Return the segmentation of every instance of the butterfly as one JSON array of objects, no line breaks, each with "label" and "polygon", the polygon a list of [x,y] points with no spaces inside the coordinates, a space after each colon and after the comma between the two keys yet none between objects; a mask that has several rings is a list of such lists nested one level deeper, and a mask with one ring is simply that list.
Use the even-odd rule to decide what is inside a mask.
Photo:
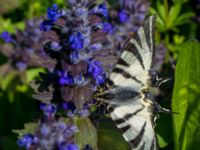
[{"label": "butterfly", "polygon": [[130,39],[124,47],[121,55],[111,73],[105,85],[104,90],[96,93],[96,99],[108,104],[108,110],[112,119],[116,124],[119,129],[123,132],[123,136],[126,141],[130,144],[132,150],[157,150],[157,145],[155,131],[154,132],[155,121],[157,118],[157,112],[169,112],[169,110],[163,108],[151,98],[149,88],[152,84],[156,85],[159,81],[157,74],[153,71],[154,65],[154,56],[155,50],[154,37],[155,29],[156,17],[157,16],[153,15],[147,18],[143,26],[139,28],[134,38]]}]

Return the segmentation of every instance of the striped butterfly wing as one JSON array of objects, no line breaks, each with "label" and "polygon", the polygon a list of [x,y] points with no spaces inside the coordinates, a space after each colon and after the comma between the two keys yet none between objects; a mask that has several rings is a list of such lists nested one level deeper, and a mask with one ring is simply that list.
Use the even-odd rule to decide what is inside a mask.
[{"label": "striped butterfly wing", "polygon": [[[114,91],[113,101],[115,101],[110,103],[111,107],[111,111],[110,113],[112,120],[116,123],[118,128],[122,129],[124,139],[131,145],[132,150],[157,150],[155,133],[153,128],[154,124],[153,103],[150,99],[149,101],[141,91],[148,88],[149,72],[151,68],[153,63],[154,47],[154,32],[156,16],[150,16],[145,22],[144,26],[140,27],[137,33],[135,38],[130,40],[124,48],[124,50],[110,76],[108,84],[110,89],[110,91]],[[125,100],[125,98],[121,98],[121,101],[117,100],[115,99],[119,99],[126,93],[130,95],[125,97],[130,100]],[[139,97],[137,93],[137,96],[131,95],[129,91],[139,93]],[[130,101],[128,103],[124,101]]]},{"label": "striped butterfly wing", "polygon": [[[130,145],[132,150],[156,150],[157,146],[155,134],[153,124],[152,122],[153,114],[148,112],[147,108],[146,107],[140,104],[136,104],[138,105],[132,104],[134,105],[130,105],[116,106],[111,108],[113,109],[110,109],[110,114],[112,119],[120,130],[123,132],[122,134],[124,138],[129,144]],[[138,101],[140,101],[139,98]]]},{"label": "striped butterfly wing", "polygon": [[153,63],[152,60],[153,60],[154,50],[154,36],[155,24],[156,16],[154,15],[148,18],[145,22],[144,26],[140,27],[134,39],[132,39],[127,43],[121,56],[118,61],[109,78],[111,82],[109,83],[113,83],[116,85],[125,87],[129,86],[133,88],[138,91],[142,90],[143,86],[147,86],[147,83],[149,75],[149,71]]}]

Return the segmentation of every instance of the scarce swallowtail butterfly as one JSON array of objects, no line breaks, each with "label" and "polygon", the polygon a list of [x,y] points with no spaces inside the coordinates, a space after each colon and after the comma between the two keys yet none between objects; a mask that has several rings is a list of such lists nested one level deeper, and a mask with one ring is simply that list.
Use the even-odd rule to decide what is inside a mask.
[{"label": "scarce swallowtail butterfly", "polygon": [[132,150],[157,150],[157,145],[156,138],[154,129],[156,117],[157,117],[156,112],[166,111],[170,111],[162,108],[150,97],[149,87],[151,86],[150,81],[155,83],[155,78],[153,82],[153,77],[155,77],[151,72],[153,68],[153,63],[154,49],[154,34],[155,30],[156,16],[154,15],[148,18],[145,22],[143,26],[139,28],[138,32],[136,34],[135,38],[129,40],[125,46],[123,52],[111,73],[109,78],[105,85],[105,89],[101,92],[97,91],[96,96],[95,96],[97,100],[104,102],[108,104],[108,110],[112,119],[116,124],[118,128],[122,130],[124,139],[130,144]]}]

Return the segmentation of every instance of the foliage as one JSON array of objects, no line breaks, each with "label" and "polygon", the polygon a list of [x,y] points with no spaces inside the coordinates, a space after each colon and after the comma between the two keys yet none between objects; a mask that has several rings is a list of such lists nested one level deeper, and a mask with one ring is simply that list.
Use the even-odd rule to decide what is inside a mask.
[{"label": "foliage", "polygon": [[200,53],[199,48],[200,50],[200,45],[196,40],[192,40],[183,44],[180,48],[180,52],[177,64],[175,77],[176,79],[173,93],[172,110],[178,112],[178,114],[175,114],[173,117],[175,140],[175,150],[185,150],[200,149],[200,127],[199,123],[200,117],[200,105],[199,101],[200,97]]},{"label": "foliage", "polygon": [[[8,0],[2,2],[0,14],[2,14],[4,15],[0,16],[0,25],[1,23],[0,33],[4,31],[8,31],[12,33],[14,33],[16,29],[16,28],[23,29],[24,29],[24,22],[22,22],[26,19],[35,18],[35,17],[44,16],[46,11],[47,7],[54,3],[56,3],[62,6],[64,5],[63,0],[50,0],[46,1],[34,0],[26,1],[28,0],[15,0],[10,2],[10,0]],[[18,15],[19,14],[21,15]]]},{"label": "foliage", "polygon": [[[170,77],[174,79],[166,83],[159,88],[159,94],[155,96],[157,101],[164,107],[171,108],[172,106],[172,111],[179,113],[165,114],[161,114],[157,122],[156,130],[159,144],[161,150],[193,150],[200,149],[200,127],[199,123],[200,117],[200,108],[199,104],[200,90],[200,44],[195,40],[188,41],[189,38],[200,40],[199,34],[200,30],[199,22],[200,14],[197,12],[200,7],[200,3],[196,1],[180,0],[166,0],[162,1],[158,0],[151,0],[150,3],[145,3],[144,12],[137,10],[133,16],[140,19],[147,16],[146,11],[150,8],[149,14],[157,14],[157,25],[156,42],[163,44],[163,48],[157,49],[163,52],[162,54],[161,66],[159,72],[162,77]],[[33,93],[28,86],[28,82],[39,77],[38,72],[48,72],[40,68],[28,68],[20,78],[13,72],[5,76],[0,76],[0,149],[5,150],[18,149],[16,145],[17,135],[11,131],[23,134],[28,132],[34,134],[33,129],[37,126],[34,122],[38,121],[38,102],[34,101],[31,95]],[[47,0],[43,1],[39,0],[17,0],[10,2],[10,0],[5,1],[1,1],[0,18],[1,27],[0,32],[7,31],[10,33],[16,33],[16,28],[21,30],[25,29],[25,20],[30,19],[40,16],[46,16],[45,13],[50,6],[54,3],[58,4],[59,8],[64,8],[64,0]],[[75,121],[81,130],[76,135],[77,143],[83,147],[89,140],[94,148],[98,144],[99,150],[106,150],[112,147],[116,150],[128,150],[130,146],[122,139],[120,131],[116,129],[115,125],[107,118],[102,120],[96,134],[94,127],[88,118],[80,119]],[[125,40],[135,33],[128,33],[133,26],[129,26],[120,32],[112,33],[116,39],[115,48],[122,48],[118,40]],[[114,14],[110,20],[112,25],[120,29],[125,28],[125,25],[132,24],[140,26],[142,22],[134,22],[135,18],[128,23],[120,22]],[[83,47],[81,43],[75,43],[82,40],[82,36],[72,35],[70,40],[73,46]],[[115,0],[109,0],[109,8],[114,7],[115,14],[119,7]],[[96,62],[90,70],[96,70],[96,72],[100,72]],[[6,58],[0,56],[0,64],[7,62]],[[91,131],[91,136],[86,138],[82,137],[81,133],[89,135]],[[125,12],[122,18],[125,22],[128,20]],[[134,13],[127,9],[128,13]],[[137,1],[139,6],[141,1]],[[106,17],[101,20],[106,21]],[[121,35],[120,39],[117,34]],[[102,2],[104,0],[98,0]]]}]

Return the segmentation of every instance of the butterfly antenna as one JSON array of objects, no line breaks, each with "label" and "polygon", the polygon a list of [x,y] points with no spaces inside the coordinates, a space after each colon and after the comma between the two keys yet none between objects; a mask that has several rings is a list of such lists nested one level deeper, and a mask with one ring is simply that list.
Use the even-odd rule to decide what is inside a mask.
[{"label": "butterfly antenna", "polygon": [[169,109],[164,108],[162,107],[158,104],[155,105],[156,109],[157,114],[158,113],[162,113],[175,114],[180,114],[178,112],[174,112]]},{"label": "butterfly antenna", "polygon": [[174,78],[158,78],[155,85],[156,87],[160,87],[162,84],[167,82],[173,79]]}]

